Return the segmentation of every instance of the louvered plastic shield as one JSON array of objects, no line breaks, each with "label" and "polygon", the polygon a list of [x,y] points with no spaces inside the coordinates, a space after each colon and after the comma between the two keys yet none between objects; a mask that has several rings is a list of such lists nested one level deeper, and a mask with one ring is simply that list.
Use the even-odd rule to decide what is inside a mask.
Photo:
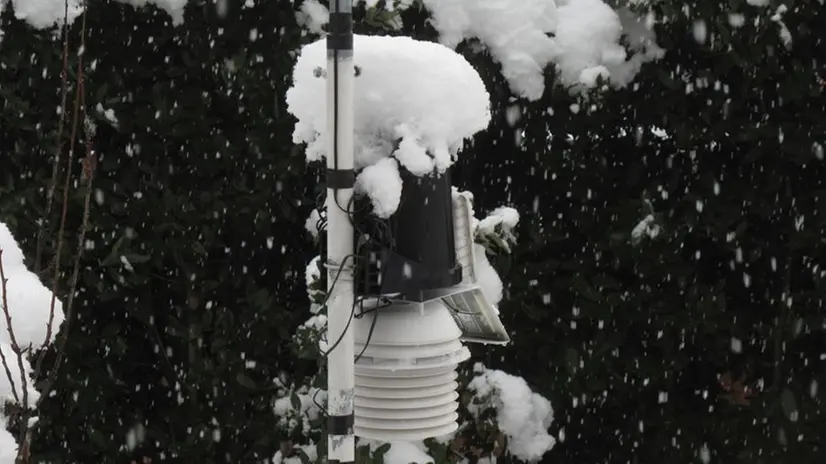
[{"label": "louvered plastic shield", "polygon": [[456,430],[458,402],[456,371],[459,363],[469,359],[470,353],[460,340],[462,333],[444,304],[439,299],[427,302],[396,303],[380,310],[365,312],[362,317],[355,319],[355,351],[362,354],[355,364],[355,430],[356,436],[386,441],[412,441],[445,435]]}]

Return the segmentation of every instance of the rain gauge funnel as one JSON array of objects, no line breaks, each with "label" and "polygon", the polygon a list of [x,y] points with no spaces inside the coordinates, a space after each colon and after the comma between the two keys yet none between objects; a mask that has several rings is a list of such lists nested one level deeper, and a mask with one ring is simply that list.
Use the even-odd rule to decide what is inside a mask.
[{"label": "rain gauge funnel", "polygon": [[417,177],[402,169],[403,188],[401,202],[397,212],[385,221],[372,216],[360,219],[360,230],[389,231],[392,247],[362,250],[358,288],[362,289],[362,297],[371,298],[354,322],[355,352],[360,354],[355,365],[355,436],[385,441],[413,441],[442,436],[457,430],[458,420],[457,366],[471,356],[463,342],[506,344],[509,338],[495,307],[486,300],[476,281],[474,267],[471,205],[466,197],[454,196],[448,175]]}]

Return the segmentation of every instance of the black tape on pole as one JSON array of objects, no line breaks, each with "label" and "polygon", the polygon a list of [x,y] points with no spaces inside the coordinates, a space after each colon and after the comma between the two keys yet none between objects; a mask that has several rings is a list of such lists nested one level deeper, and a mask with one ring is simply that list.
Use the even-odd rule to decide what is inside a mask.
[{"label": "black tape on pole", "polygon": [[353,29],[352,14],[349,12],[331,12],[328,26],[327,45],[328,50],[353,50]]},{"label": "black tape on pole", "polygon": [[353,434],[354,421],[354,417],[353,413],[348,415],[340,415],[338,416],[334,415],[328,416],[327,425],[328,428],[327,433],[331,435],[341,436]]},{"label": "black tape on pole", "polygon": [[355,181],[355,174],[353,170],[333,169],[327,169],[326,176],[326,187],[332,189],[346,189],[353,188]]}]

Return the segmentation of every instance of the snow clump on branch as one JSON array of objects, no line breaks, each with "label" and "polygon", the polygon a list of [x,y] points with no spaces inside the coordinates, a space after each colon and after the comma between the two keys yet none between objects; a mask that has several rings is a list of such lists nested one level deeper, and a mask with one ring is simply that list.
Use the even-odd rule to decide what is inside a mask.
[{"label": "snow clump on branch", "polygon": [[[478,40],[502,67],[502,72],[514,94],[532,101],[540,99],[545,91],[545,70],[550,67],[556,70],[557,83],[577,91],[595,87],[602,77],[615,87],[624,87],[632,81],[644,63],[660,59],[664,52],[657,44],[653,26],[655,22],[653,15],[641,19],[626,8],[614,9],[602,0],[507,0],[491,1],[469,0],[421,0],[421,4],[429,11],[441,43],[454,49],[465,40]],[[320,32],[329,17],[324,6],[316,0],[304,0],[304,5],[317,13],[303,23],[311,32]],[[410,8],[411,1],[398,2],[397,9]],[[375,1],[364,0],[368,7],[377,5]]]},{"label": "snow clump on branch", "polygon": [[[83,12],[84,0],[0,0],[0,13],[9,2],[16,18],[24,21],[36,29],[49,29],[63,24],[65,19],[70,26]],[[152,3],[170,16],[174,25],[182,24],[184,17],[184,8],[189,0],[117,0],[121,3],[129,4],[135,7],[144,7]]]}]

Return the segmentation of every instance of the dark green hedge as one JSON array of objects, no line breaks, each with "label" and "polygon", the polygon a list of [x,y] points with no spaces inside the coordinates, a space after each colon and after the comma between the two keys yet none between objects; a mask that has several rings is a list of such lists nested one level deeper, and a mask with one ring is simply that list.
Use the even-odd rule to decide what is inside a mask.
[{"label": "dark green hedge", "polygon": [[[137,10],[115,2],[98,2],[89,9],[85,74],[90,115],[98,103],[116,112],[117,126],[98,116],[94,148],[100,157],[88,238],[93,247],[84,254],[77,312],[55,396],[44,403],[34,448],[38,456],[58,462],[122,463],[145,456],[183,462],[258,462],[271,458],[279,443],[270,401],[277,372],[293,368],[286,343],[306,310],[303,269],[314,248],[300,228],[314,199],[314,178],[291,143],[292,121],[285,113],[284,95],[290,83],[292,53],[301,42],[291,2],[268,2],[220,20],[210,5],[188,7],[186,28],[171,28],[166,15],[153,9]],[[0,131],[2,139],[2,218],[11,225],[29,255],[33,256],[36,221],[42,214],[55,138],[59,97],[60,43],[27,29],[6,14],[0,62],[18,59],[20,65],[1,69],[0,86],[9,94]],[[74,191],[66,236],[72,252],[81,209],[79,189]],[[146,440],[135,450],[127,450],[127,430],[140,425]],[[79,21],[72,33],[72,58],[79,42]],[[249,41],[252,27],[258,27],[258,41]],[[44,261],[48,261],[55,243],[49,242]],[[121,262],[121,255],[131,263],[131,270]],[[230,61],[238,71],[228,71]]]}]

